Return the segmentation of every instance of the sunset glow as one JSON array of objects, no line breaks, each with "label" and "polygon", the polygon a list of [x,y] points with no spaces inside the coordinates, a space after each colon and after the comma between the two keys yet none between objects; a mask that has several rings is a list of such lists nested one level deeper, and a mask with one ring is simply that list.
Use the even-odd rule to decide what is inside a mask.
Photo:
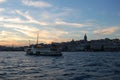
[{"label": "sunset glow", "polygon": [[15,46],[19,46],[28,45],[28,41],[30,40],[32,44],[36,43],[36,37],[38,32],[39,34],[39,43],[47,43],[56,42],[71,41],[72,39],[77,40],[83,39],[84,34],[86,33],[88,37],[88,40],[105,38],[109,38],[113,39],[114,38],[119,38],[120,40],[120,4],[119,6],[120,0],[0,0],[0,45],[5,45],[10,46],[14,45]]}]

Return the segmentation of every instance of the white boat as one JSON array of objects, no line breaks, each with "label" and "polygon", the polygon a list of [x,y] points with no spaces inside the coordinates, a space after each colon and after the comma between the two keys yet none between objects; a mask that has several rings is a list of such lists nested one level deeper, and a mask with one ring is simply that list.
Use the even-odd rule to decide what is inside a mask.
[{"label": "white boat", "polygon": [[49,48],[51,47],[46,47],[41,45],[38,45],[38,38],[39,36],[37,34],[37,44],[35,45],[30,46],[30,41],[29,43],[29,47],[25,49],[27,50],[25,50],[27,55],[36,55],[49,56],[62,56],[62,55],[61,51],[57,51],[59,50],[55,47],[52,47],[54,49]]},{"label": "white boat", "polygon": [[62,56],[62,53],[59,51],[53,51],[49,48],[39,47],[41,48],[34,47],[32,46],[31,48],[27,48],[26,50],[26,54],[29,55],[35,55],[48,56]]}]

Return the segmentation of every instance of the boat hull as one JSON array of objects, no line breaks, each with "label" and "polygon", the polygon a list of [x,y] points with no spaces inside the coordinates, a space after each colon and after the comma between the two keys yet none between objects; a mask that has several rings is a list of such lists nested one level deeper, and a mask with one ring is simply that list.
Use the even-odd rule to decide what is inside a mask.
[{"label": "boat hull", "polygon": [[44,56],[62,56],[62,53],[60,52],[56,52],[52,51],[54,52],[34,52],[36,53],[32,52],[26,52],[27,55],[31,55]]}]

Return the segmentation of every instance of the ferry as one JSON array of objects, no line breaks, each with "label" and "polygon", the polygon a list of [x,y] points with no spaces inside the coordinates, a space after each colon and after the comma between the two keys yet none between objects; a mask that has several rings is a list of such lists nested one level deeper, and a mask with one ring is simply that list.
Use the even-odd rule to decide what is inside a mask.
[{"label": "ferry", "polygon": [[62,56],[62,55],[61,51],[54,51],[49,48],[41,47],[32,46],[32,47],[27,48],[26,50],[26,54],[29,55],[34,55],[41,56],[39,55],[44,56]]},{"label": "ferry", "polygon": [[37,35],[37,44],[35,45],[31,45],[30,47],[30,40],[29,43],[29,47],[25,49],[27,55],[35,55],[39,56],[37,55],[46,56],[62,56],[62,52],[58,49],[56,49],[58,48],[54,45],[50,47],[51,46],[47,47],[46,47],[42,45],[38,44],[38,39],[39,35]]}]

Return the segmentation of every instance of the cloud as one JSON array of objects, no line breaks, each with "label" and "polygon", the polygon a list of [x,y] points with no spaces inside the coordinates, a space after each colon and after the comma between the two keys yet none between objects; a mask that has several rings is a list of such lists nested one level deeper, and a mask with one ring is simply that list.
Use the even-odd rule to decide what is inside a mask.
[{"label": "cloud", "polygon": [[0,44],[3,45],[11,46],[12,45],[19,46],[23,45],[27,45],[27,42],[25,41],[29,41],[28,40],[25,36],[23,40],[23,36],[18,35],[18,33],[11,31],[7,31],[3,30],[1,31],[0,32],[0,38],[1,36],[0,40]]},{"label": "cloud", "polygon": [[0,33],[0,36],[3,38],[0,40],[9,40],[7,39],[12,40],[21,40],[23,38],[19,36],[14,32],[2,30]]},{"label": "cloud", "polygon": [[8,29],[13,29],[13,30],[23,34],[26,36],[33,38],[35,37],[35,34],[40,30],[37,28],[25,25],[13,24],[2,24],[1,26]]},{"label": "cloud", "polygon": [[24,17],[28,20],[33,20],[33,19],[28,13],[28,11],[27,11],[24,13],[19,10],[15,10],[15,14],[16,13]]},{"label": "cloud", "polygon": [[105,35],[110,34],[111,34],[115,32],[119,29],[120,29],[119,27],[112,27],[108,28],[96,30],[92,33],[97,34]]},{"label": "cloud", "polygon": [[43,1],[39,1],[29,0],[22,0],[22,3],[25,5],[30,6],[43,8],[48,7],[52,7],[52,5],[48,3]]},{"label": "cloud", "polygon": [[14,24],[4,24],[1,26],[8,28],[18,29],[28,31],[39,31],[39,29],[34,27],[24,25]]},{"label": "cloud", "polygon": [[[57,25],[66,26],[81,27],[86,26],[90,26],[93,24],[87,23],[79,23],[67,22],[60,19],[58,19],[58,18],[66,15],[67,13],[66,12],[53,15],[52,13],[47,13],[46,11],[45,15],[42,15],[42,17],[44,17],[43,21],[39,21],[35,19],[31,16],[30,16],[28,11],[24,12],[23,12],[19,10],[15,10],[14,13],[18,14],[26,19],[27,20],[22,20],[19,18],[6,19],[6,21],[13,21],[11,22],[15,21],[13,22],[24,23],[28,23],[37,24],[43,26],[59,26]],[[43,16],[47,15],[46,16],[46,17]]]},{"label": "cloud", "polygon": [[6,10],[4,8],[0,8],[0,12],[2,12]]},{"label": "cloud", "polygon": [[18,16],[13,17],[9,16],[0,16],[0,21],[4,23],[4,22],[11,23],[15,23],[15,24],[19,23],[24,24],[25,23],[30,24],[28,23],[36,24],[44,26],[44,25],[48,25],[48,23],[46,22],[44,22],[36,20],[26,12],[27,13],[24,13],[18,10],[14,11],[14,13],[16,13],[20,15],[26,19],[21,19],[21,17],[16,17]]},{"label": "cloud", "polygon": [[[40,21],[35,19],[31,16],[30,16],[28,12],[23,12],[19,10],[15,10],[14,13],[20,15],[19,17],[15,16],[16,17],[4,16],[0,16],[0,19],[1,23],[5,25],[4,22],[5,24],[5,22],[10,23],[12,23],[9,25],[10,28],[11,25],[12,24],[14,23],[15,24],[25,24],[23,23],[27,24],[31,23],[30,24],[40,25],[42,27],[46,27],[44,26],[48,27],[52,26],[51,27],[61,26],[72,27],[80,27],[78,28],[86,26],[90,26],[93,24],[87,23],[81,23],[69,22],[59,19],[57,19],[51,22],[49,21]],[[24,17],[26,19],[21,19],[21,17]],[[7,27],[8,25],[6,23]],[[13,24],[12,27],[13,26],[14,26]]]},{"label": "cloud", "polygon": [[[25,21],[21,19],[18,17],[10,17],[0,16],[0,21],[2,22],[15,23],[25,23]],[[26,22],[26,23],[27,23],[28,22]]]},{"label": "cloud", "polygon": [[[27,44],[27,41],[30,40],[33,42],[31,43],[36,43],[36,36],[38,32],[40,33],[39,42],[49,43],[57,41],[56,42],[68,41],[70,38],[67,36],[70,35],[69,31],[64,31],[64,29],[59,29],[55,27],[59,26],[68,27],[68,28],[75,27],[80,27],[80,28],[85,26],[89,26],[89,24],[85,23],[70,22],[63,19],[66,19],[64,18],[70,16],[71,10],[63,10],[63,13],[61,10],[56,13],[56,10],[51,12],[46,11],[46,13],[45,12],[38,12],[40,15],[35,16],[29,11],[24,12],[21,10],[19,10],[15,9],[8,13],[9,12],[4,12],[7,14],[4,14],[0,15],[0,28],[5,31],[0,32],[2,37],[1,36],[0,44],[6,44],[6,45],[14,43],[17,45]],[[42,14],[43,14],[45,13],[45,15],[41,15]],[[68,35],[65,37],[63,36]],[[6,43],[3,42],[6,41]],[[5,15],[8,14],[10,15]],[[5,30],[10,30],[8,31]],[[3,11],[2,9],[1,11]],[[46,15],[46,18],[45,16]]]},{"label": "cloud", "polygon": [[[15,31],[15,32],[13,33],[17,35],[11,38],[12,39],[13,38],[15,40],[19,39],[17,40],[21,39],[22,40],[26,39],[25,40],[27,39],[30,40],[28,39],[36,41],[35,38],[36,40],[36,36],[39,31],[40,35],[39,33],[40,37],[40,42],[42,42],[49,43],[58,40],[56,41],[60,41],[63,39],[60,39],[60,35],[61,36],[69,33],[61,30],[54,29],[48,30],[44,30],[34,27],[25,25],[11,24],[5,24],[1,26],[7,29],[11,29]],[[2,32],[1,36],[2,35],[5,36],[5,35],[9,37],[10,34],[12,35],[14,34],[12,34],[8,32],[4,32],[6,31]],[[15,37],[18,35],[20,37]],[[21,36],[25,36],[25,38],[23,37]]]},{"label": "cloud", "polygon": [[28,20],[20,20],[21,23],[30,23],[42,25],[45,26],[43,25],[48,25],[48,23],[47,22],[39,21],[35,19],[31,16],[30,16],[28,11],[24,12],[23,12],[19,10],[15,10],[14,13],[18,14],[25,18],[26,19]]},{"label": "cloud", "polygon": [[85,24],[77,23],[72,23],[74,22],[70,23],[72,22],[67,22],[60,20],[56,20],[55,25],[56,25],[69,26],[75,27],[79,27],[90,26],[92,24],[84,23]]},{"label": "cloud", "polygon": [[48,20],[46,21],[51,20],[49,21],[53,20],[51,21],[58,19],[69,17],[71,16],[72,13],[73,15],[74,10],[70,9],[55,9],[51,11],[44,11],[40,14],[40,18],[44,19],[42,20]]},{"label": "cloud", "polygon": [[0,4],[5,2],[7,0],[0,0]]},{"label": "cloud", "polygon": [[0,33],[0,37],[1,36],[11,35],[13,33],[9,31],[1,31]]}]

